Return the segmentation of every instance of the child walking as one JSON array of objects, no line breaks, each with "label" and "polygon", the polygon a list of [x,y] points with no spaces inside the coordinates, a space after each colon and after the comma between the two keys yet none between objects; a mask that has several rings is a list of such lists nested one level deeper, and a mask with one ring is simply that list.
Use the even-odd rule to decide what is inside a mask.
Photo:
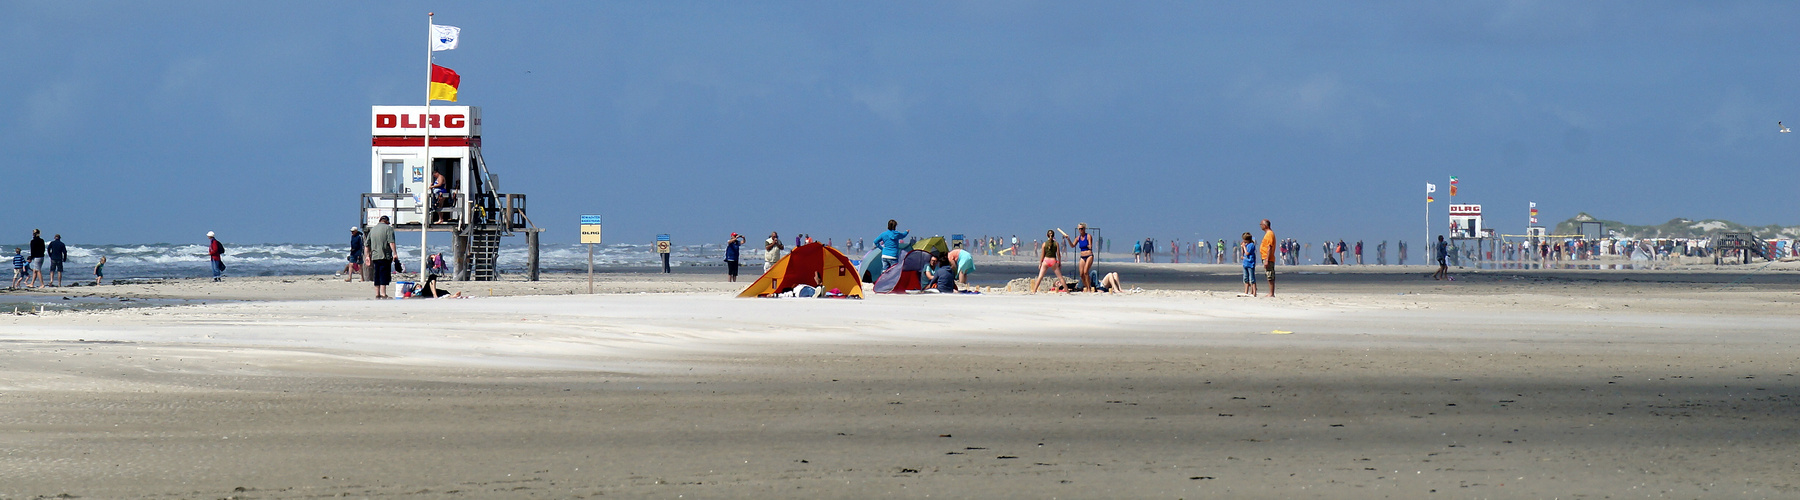
[{"label": "child walking", "polygon": [[104,279],[104,273],[103,268],[107,260],[105,256],[101,256],[98,262],[94,267],[95,283],[96,286],[100,285]]},{"label": "child walking", "polygon": [[1242,257],[1242,277],[1244,285],[1244,294],[1251,297],[1259,296],[1255,278],[1255,268],[1258,261],[1257,255],[1253,248],[1254,243],[1251,233],[1246,232],[1242,234],[1240,250]]}]

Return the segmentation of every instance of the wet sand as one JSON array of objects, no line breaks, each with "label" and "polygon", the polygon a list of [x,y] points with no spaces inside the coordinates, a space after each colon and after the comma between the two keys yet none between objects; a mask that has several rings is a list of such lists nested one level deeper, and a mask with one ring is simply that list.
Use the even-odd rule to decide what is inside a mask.
[{"label": "wet sand", "polygon": [[[875,296],[867,300],[737,299],[714,276],[614,273],[608,294],[585,295],[585,277],[494,284],[495,296],[456,301],[372,301],[357,296],[368,287],[305,277],[231,283],[167,283],[111,292],[137,297],[186,298],[210,291],[211,304],[0,316],[0,498],[45,496],[219,498],[379,497],[466,498],[689,497],[1306,497],[1329,498],[1528,497],[1800,497],[1800,393],[1793,323],[1800,273],[1778,266],[1740,280],[1753,267],[1692,271],[1554,271],[1466,273],[1453,283],[1420,279],[1430,269],[1283,269],[1282,298],[1238,298],[1232,266],[1113,265],[1146,292],[1127,295]],[[1026,273],[998,263],[982,268],[1000,282]]]}]

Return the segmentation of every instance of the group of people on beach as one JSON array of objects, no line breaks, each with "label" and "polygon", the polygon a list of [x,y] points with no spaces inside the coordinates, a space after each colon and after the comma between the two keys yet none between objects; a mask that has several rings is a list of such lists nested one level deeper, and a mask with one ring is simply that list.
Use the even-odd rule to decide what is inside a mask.
[{"label": "group of people on beach", "polygon": [[[343,271],[347,283],[358,277],[373,285],[376,299],[390,299],[389,290],[393,284],[393,274],[404,271],[390,218],[384,215],[364,233],[361,227],[352,227],[348,261]],[[439,287],[437,282],[441,275],[448,272],[449,268],[441,253],[430,255],[426,268],[420,274],[424,276],[423,283],[414,284],[410,296],[416,298],[463,298],[462,292],[453,293]]]},{"label": "group of people on beach", "polygon": [[[13,278],[10,285],[11,289],[28,288],[59,287],[63,286],[65,265],[69,256],[68,249],[60,234],[53,235],[53,239],[49,241],[43,240],[41,229],[33,229],[31,241],[26,248],[15,247],[13,259]],[[95,284],[101,283],[106,257],[101,257],[94,267]],[[24,251],[29,248],[29,254]]]}]

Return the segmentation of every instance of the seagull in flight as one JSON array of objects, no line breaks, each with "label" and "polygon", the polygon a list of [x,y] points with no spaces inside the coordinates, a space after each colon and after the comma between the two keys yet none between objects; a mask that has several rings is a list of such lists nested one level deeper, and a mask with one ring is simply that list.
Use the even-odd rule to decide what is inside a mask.
[{"label": "seagull in flight", "polygon": [[1778,125],[1780,133],[1790,133],[1791,131],[1789,128],[1782,124],[1782,122],[1778,121]]}]

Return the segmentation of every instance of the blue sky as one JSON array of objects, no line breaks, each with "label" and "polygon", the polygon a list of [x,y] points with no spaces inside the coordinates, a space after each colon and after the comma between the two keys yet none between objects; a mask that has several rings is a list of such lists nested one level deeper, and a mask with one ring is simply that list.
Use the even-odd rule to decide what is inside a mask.
[{"label": "blue sky", "polygon": [[[1751,224],[1800,224],[1792,196],[1800,178],[1800,134],[1776,134],[1776,120],[1800,122],[1800,75],[1793,60],[1800,4],[1790,2],[985,2],[5,2],[0,27],[0,142],[11,210],[0,231],[22,241],[35,226],[81,243],[186,242],[213,230],[239,242],[330,242],[342,239],[368,178],[368,106],[421,103],[426,11],[463,30],[462,47],[438,58],[463,76],[460,104],[483,106],[486,158],[507,191],[526,193],[549,242],[574,242],[578,214],[602,214],[609,242],[646,242],[659,232],[683,241],[721,241],[729,231],[872,238],[889,217],[920,233],[1029,234],[1086,221],[1115,238],[1226,238],[1271,217],[1284,238],[1420,239],[1424,233],[1423,184],[1460,176],[1463,202],[1483,203],[1492,224],[1509,233],[1523,228],[1527,201],[1537,201],[1548,224],[1582,211],[1632,223],[1659,223],[1675,217],[1728,219]],[[1431,223],[1443,230],[1444,196]]]}]

